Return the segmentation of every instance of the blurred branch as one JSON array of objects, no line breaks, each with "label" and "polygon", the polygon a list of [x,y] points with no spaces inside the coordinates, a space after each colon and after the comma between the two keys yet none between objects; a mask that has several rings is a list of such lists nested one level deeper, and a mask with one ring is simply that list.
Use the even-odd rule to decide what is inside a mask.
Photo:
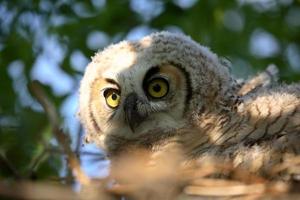
[{"label": "blurred branch", "polygon": [[32,159],[32,160],[29,167],[28,173],[28,177],[32,177],[35,173],[35,172],[40,164],[41,163],[44,161],[47,156],[47,152],[46,149],[43,149],[42,152]]},{"label": "blurred branch", "polygon": [[81,143],[82,135],[83,131],[82,130],[82,126],[79,126],[78,133],[77,134],[77,138],[75,151],[78,157],[79,157],[80,154],[79,154]]},{"label": "blurred branch", "polygon": [[[105,158],[105,156],[103,154],[95,152],[87,151],[76,151],[75,154],[77,155],[86,156],[90,156],[99,157],[99,160],[104,160]],[[53,154],[64,154],[64,151],[60,149],[56,148],[47,148],[46,151]]]},{"label": "blurred branch", "polygon": [[66,183],[70,183],[70,182],[74,183],[76,180],[75,181],[74,177],[64,176],[66,177],[49,177],[47,180],[55,182],[63,183],[61,182]]},{"label": "blurred branch", "polygon": [[29,84],[29,88],[32,93],[38,101],[42,106],[48,116],[48,118],[51,124],[54,135],[56,139],[62,148],[64,152],[67,156],[69,167],[71,168],[80,184],[85,185],[89,184],[90,180],[88,176],[83,172],[80,166],[80,163],[76,155],[72,150],[69,143],[70,139],[68,135],[63,132],[59,127],[59,118],[55,107],[51,101],[49,99],[43,89],[41,85],[38,81],[34,81]]},{"label": "blurred branch", "polygon": [[29,199],[38,200],[42,199],[53,200],[62,199],[66,200],[71,199],[69,200],[79,199],[78,195],[72,191],[72,188],[63,186],[62,185],[58,185],[46,183],[21,182],[15,183],[10,183],[2,181],[1,183],[0,181],[0,196],[5,196],[10,198],[23,199]]},{"label": "blurred branch", "polygon": [[1,151],[0,152],[0,168],[3,168],[11,173],[15,178],[20,179],[21,177],[20,175],[15,168],[7,158],[6,158],[5,154]]}]

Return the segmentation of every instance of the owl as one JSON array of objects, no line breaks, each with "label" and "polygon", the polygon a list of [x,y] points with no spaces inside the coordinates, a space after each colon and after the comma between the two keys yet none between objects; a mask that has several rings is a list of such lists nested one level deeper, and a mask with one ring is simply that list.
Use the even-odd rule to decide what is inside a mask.
[{"label": "owl", "polygon": [[228,65],[208,48],[197,43],[185,35],[166,32],[157,32],[136,41],[124,41],[112,45],[97,53],[87,67],[80,86],[79,117],[87,133],[86,142],[94,142],[106,151],[108,156],[112,158],[135,148],[143,148],[155,153],[170,144],[177,144],[182,149],[186,160],[204,158],[211,155],[218,156],[225,160],[231,159],[235,166],[244,166],[252,172],[267,173],[270,166],[280,163],[286,156],[300,154],[300,85],[296,84],[287,85],[276,83],[277,70],[272,66],[262,73],[246,81],[239,81],[232,76]]}]

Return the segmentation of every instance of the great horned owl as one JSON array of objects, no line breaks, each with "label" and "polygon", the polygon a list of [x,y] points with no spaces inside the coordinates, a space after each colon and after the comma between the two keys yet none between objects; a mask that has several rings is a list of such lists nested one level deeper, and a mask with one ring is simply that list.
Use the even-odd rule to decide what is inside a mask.
[{"label": "great horned owl", "polygon": [[140,147],[156,152],[169,142],[180,144],[188,160],[213,154],[228,159],[232,159],[236,166],[243,165],[254,171],[266,170],[267,166],[280,162],[285,154],[298,154],[300,150],[300,85],[295,84],[289,85],[270,84],[262,79],[267,75],[262,74],[247,82],[240,84],[231,76],[229,68],[213,53],[207,48],[198,44],[188,37],[183,35],[166,32],[158,32],[145,37],[138,41],[124,41],[110,46],[95,55],[88,66],[81,82],[79,110],[80,119],[86,130],[88,142],[95,142],[103,148],[112,157],[131,147]]}]

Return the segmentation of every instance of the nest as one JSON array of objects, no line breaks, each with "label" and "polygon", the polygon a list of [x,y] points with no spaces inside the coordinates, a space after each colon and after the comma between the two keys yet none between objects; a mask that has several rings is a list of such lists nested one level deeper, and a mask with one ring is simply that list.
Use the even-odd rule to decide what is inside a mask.
[{"label": "nest", "polygon": [[93,189],[87,187],[83,189],[81,195],[88,199],[93,193],[96,198],[95,191],[105,193],[107,199],[119,199],[123,198],[127,199],[148,200],[152,199],[165,200],[178,199],[182,200],[199,199],[262,199],[277,198],[292,199],[300,196],[299,194],[300,190],[296,174],[300,172],[300,157],[296,156],[287,160],[281,164],[272,167],[267,175],[251,172],[242,167],[235,166],[230,162],[225,162],[221,158],[215,157],[207,157],[204,159],[195,159],[186,161],[180,151],[172,149],[164,152],[152,153],[142,150],[132,151],[112,160],[110,175],[104,180],[99,180],[93,184]]}]

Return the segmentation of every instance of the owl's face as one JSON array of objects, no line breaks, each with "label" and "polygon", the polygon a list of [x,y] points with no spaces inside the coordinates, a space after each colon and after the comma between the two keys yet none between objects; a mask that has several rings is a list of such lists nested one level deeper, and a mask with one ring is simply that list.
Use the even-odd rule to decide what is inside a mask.
[{"label": "owl's face", "polygon": [[[218,69],[219,62],[216,57],[205,48],[199,46],[188,38],[168,33],[161,33],[144,38],[137,42],[124,42],[111,46],[95,56],[87,68],[81,84],[80,95],[80,118],[91,137],[91,140],[95,141],[105,149],[112,152],[128,142],[152,145],[151,143],[174,134],[181,128],[189,126],[193,115],[201,110],[205,103],[210,104],[219,97],[217,93],[225,89],[219,85],[223,82],[229,81],[228,71],[224,67]],[[206,63],[200,60],[206,58]],[[192,80],[198,76],[198,80]]]}]

